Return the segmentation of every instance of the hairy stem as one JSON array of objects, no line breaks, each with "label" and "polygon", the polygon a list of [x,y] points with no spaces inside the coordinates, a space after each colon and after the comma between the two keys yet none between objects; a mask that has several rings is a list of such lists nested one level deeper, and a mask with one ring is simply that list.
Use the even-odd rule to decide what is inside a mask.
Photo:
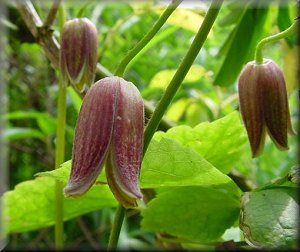
[{"label": "hairy stem", "polygon": [[292,25],[285,30],[277,34],[267,37],[263,39],[257,44],[255,54],[255,60],[257,64],[262,64],[263,62],[263,57],[262,53],[263,47],[267,44],[284,38],[287,37],[296,32],[297,26],[298,28],[299,19],[297,19]]}]

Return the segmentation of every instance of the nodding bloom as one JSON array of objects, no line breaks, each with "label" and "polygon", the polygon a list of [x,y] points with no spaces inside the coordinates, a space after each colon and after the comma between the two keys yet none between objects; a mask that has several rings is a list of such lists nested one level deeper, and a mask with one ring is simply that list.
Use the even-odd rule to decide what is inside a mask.
[{"label": "nodding bloom", "polygon": [[253,61],[246,64],[240,75],[238,85],[238,89],[240,104],[240,109],[243,121],[246,128],[251,148],[253,157],[259,156],[262,152],[267,131],[271,139],[280,150],[288,150],[288,140],[287,133],[294,134],[291,123],[291,119],[289,109],[287,92],[284,77],[282,72],[275,62],[269,59],[265,59],[261,65]]},{"label": "nodding bloom", "polygon": [[75,86],[76,89],[81,92],[85,91],[94,81],[96,69],[97,60],[98,58],[97,53],[98,39],[97,30],[95,26],[89,19],[85,18],[76,18],[66,22],[63,27],[61,38],[60,61],[60,66],[63,78],[66,83],[70,83]]},{"label": "nodding bloom", "polygon": [[88,91],[84,98],[77,122],[73,147],[71,172],[68,184],[64,190],[66,196],[79,196],[86,192],[94,183],[102,168],[105,162],[106,170],[106,175],[108,184],[116,198],[125,207],[133,207],[137,206],[137,201],[142,199],[142,194],[139,188],[138,182],[142,158],[143,149],[144,125],[144,105],[143,100],[137,88],[130,82],[118,77],[107,77],[95,83]]}]

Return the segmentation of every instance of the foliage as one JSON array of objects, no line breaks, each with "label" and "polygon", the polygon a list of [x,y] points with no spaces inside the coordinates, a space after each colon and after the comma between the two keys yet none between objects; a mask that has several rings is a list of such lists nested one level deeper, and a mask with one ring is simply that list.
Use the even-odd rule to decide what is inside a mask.
[{"label": "foliage", "polygon": [[[297,146],[296,135],[289,138],[290,151],[280,152],[268,139],[263,155],[252,160],[247,137],[238,112],[237,78],[241,69],[246,62],[252,60],[256,43],[262,38],[288,27],[296,15],[295,4],[278,5],[270,4],[258,8],[249,1],[248,6],[229,1],[224,4],[209,36],[164,117],[176,125],[165,132],[161,131],[156,132],[143,159],[139,184],[143,190],[145,202],[136,209],[127,211],[126,219],[120,235],[120,248],[139,249],[155,248],[172,249],[176,245],[188,249],[215,249],[217,245],[234,239],[238,248],[297,248],[297,213],[299,209],[299,199],[295,196],[299,181],[299,170],[297,166]],[[66,183],[69,176],[71,163],[67,161],[54,171],[57,90],[57,69],[53,68],[42,49],[32,37],[22,21],[16,5],[8,4],[7,28],[8,42],[5,48],[8,62],[8,86],[9,108],[3,118],[7,121],[7,127],[0,136],[9,142],[9,190],[2,195],[5,231],[11,239],[9,249],[48,249],[53,247],[54,203],[54,191],[55,179]],[[173,13],[168,21],[144,49],[130,63],[124,76],[138,87],[145,101],[155,106],[174,75],[191,42],[202,22],[208,6],[204,5],[198,8],[189,9],[179,8]],[[145,35],[166,7],[148,2],[112,2],[82,1],[75,5],[66,0],[63,5],[67,19],[86,16],[95,23],[99,33],[99,63],[113,73],[124,56]],[[113,216],[117,203],[109,189],[102,171],[96,182],[86,194],[78,198],[63,198],[66,248],[100,249],[106,247]],[[298,124],[298,101],[295,76],[289,66],[295,62],[295,36],[265,47],[264,58],[271,58],[281,66],[286,77],[293,124]],[[68,86],[67,100],[66,161],[71,159],[72,145],[77,117],[82,100],[72,88]],[[42,19],[46,18],[51,3],[43,4],[37,1],[34,5]],[[59,40],[59,22],[53,22],[54,36]]]}]

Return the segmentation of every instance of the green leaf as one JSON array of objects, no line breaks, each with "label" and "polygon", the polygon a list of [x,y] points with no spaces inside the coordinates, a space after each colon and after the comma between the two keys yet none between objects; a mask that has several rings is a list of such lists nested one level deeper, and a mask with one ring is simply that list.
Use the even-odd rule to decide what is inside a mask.
[{"label": "green leaf", "polygon": [[197,186],[219,188],[229,191],[235,195],[238,195],[239,190],[234,182],[227,176],[214,167],[191,148],[187,146],[183,146],[179,143],[173,140],[166,138],[164,138],[159,142],[152,140],[144,157],[141,171],[140,184],[142,188],[155,188],[181,186]]},{"label": "green leaf", "polygon": [[254,51],[256,43],[257,43],[264,31],[264,25],[268,12],[268,8],[249,8],[245,11],[243,16],[240,21],[234,29],[237,30],[232,34],[234,38],[226,40],[230,45],[229,47],[224,45],[223,47],[229,48],[226,51],[227,53],[223,62],[216,76],[214,81],[214,85],[225,86],[232,85],[235,81],[244,63],[246,62],[254,56]]},{"label": "green leaf", "polygon": [[[7,233],[22,232],[38,229],[44,227],[53,225],[55,221],[55,200],[54,196],[55,182],[54,178],[39,177],[38,178],[20,183],[12,190],[5,193],[3,197],[4,201],[4,214],[5,228]],[[63,204],[64,206],[64,219],[65,221],[80,215],[93,211],[108,207],[114,207],[117,203],[107,185],[99,184],[95,184],[84,196],[75,199],[69,198],[64,198]],[[66,172],[68,171],[65,169],[57,169],[61,171]]]},{"label": "green leaf", "polygon": [[49,135],[55,132],[56,126],[56,119],[50,115],[46,113],[35,111],[13,111],[15,112],[7,113],[5,116],[6,119],[11,120],[33,119],[35,119],[37,122],[41,130],[45,135]]},{"label": "green leaf", "polygon": [[199,187],[183,187],[181,188],[172,188],[172,189],[158,194],[158,196],[149,203],[147,208],[142,211],[143,220],[142,221],[142,228],[148,230],[158,232],[166,232],[179,238],[187,239],[188,241],[201,242],[205,243],[206,242],[215,241],[224,233],[227,228],[231,227],[238,218],[239,214],[239,201],[233,199],[225,193],[217,190]]},{"label": "green leaf", "polygon": [[297,244],[299,223],[298,215],[299,211],[299,205],[296,201],[296,190],[292,188],[282,188],[270,189],[261,191],[245,193],[241,200],[242,205],[241,220],[240,226],[244,234],[246,241],[252,246],[260,248],[296,248]]},{"label": "green leaf", "polygon": [[[280,0],[281,3],[279,8],[278,9],[277,21],[277,25],[280,31],[284,31],[286,29],[290,26],[291,26],[292,22],[290,17],[289,8],[287,5],[285,5],[283,0]],[[289,46],[290,47],[292,47],[294,43],[295,37],[296,36],[291,37],[289,37],[291,36],[285,37],[285,40]]]},{"label": "green leaf", "polygon": [[187,106],[193,101],[191,99],[183,98],[180,99],[172,103],[169,108],[166,114],[166,118],[171,121],[177,122],[182,116],[186,110]]},{"label": "green leaf", "polygon": [[247,137],[244,129],[240,122],[238,112],[233,112],[224,117],[211,123],[206,122],[200,124],[193,128],[186,126],[178,126],[172,128],[165,133],[163,132],[158,132],[154,135],[154,139],[159,140],[162,138],[171,138],[181,143],[181,144],[189,146],[196,150],[200,155],[221,171],[225,173],[228,173],[235,163],[238,162],[241,157],[244,145],[247,141]]},{"label": "green leaf", "polygon": [[[52,134],[55,133],[56,127],[57,121],[56,123],[56,118],[47,113],[40,112],[36,111],[16,111],[5,114],[5,118],[8,120],[15,120],[30,119],[35,119],[41,131],[39,132],[44,135],[42,136],[47,136]],[[28,128],[13,128],[16,129],[25,129],[23,134],[20,135],[21,138],[31,137],[40,137],[39,136],[39,134],[35,133],[34,132],[32,136],[28,132],[29,136],[26,136],[26,130],[29,132],[32,129]],[[66,127],[66,131],[71,140],[72,139],[74,135],[74,129],[71,127],[67,125]],[[39,130],[33,129],[32,130],[36,132]],[[13,131],[10,133],[8,134],[13,134]]]},{"label": "green leaf", "polygon": [[4,139],[12,141],[12,140],[16,140],[26,138],[35,138],[42,139],[46,136],[40,131],[35,129],[29,128],[15,127],[13,128],[5,129],[1,137],[5,138]]},{"label": "green leaf", "polygon": [[[166,89],[166,88],[172,79],[175,73],[176,73],[176,69],[166,69],[168,70],[163,70],[159,72],[152,78],[150,82],[149,87],[154,88]],[[199,80],[199,79],[203,77],[209,79],[210,79],[210,75],[204,67],[200,65],[192,65],[192,66],[189,70],[184,80],[184,83],[191,82],[195,82]]]},{"label": "green leaf", "polygon": [[[203,16],[200,15],[196,13],[191,10],[181,8],[177,8],[168,19],[166,23],[177,26],[182,28],[193,32],[196,33],[201,25],[204,19]],[[157,14],[161,15],[165,9],[165,7],[161,8],[157,8],[154,10]]]}]

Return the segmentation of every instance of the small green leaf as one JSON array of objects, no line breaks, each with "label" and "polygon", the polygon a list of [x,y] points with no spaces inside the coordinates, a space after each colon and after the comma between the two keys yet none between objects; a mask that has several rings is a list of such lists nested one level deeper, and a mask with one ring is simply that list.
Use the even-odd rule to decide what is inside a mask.
[{"label": "small green leaf", "polygon": [[244,234],[246,241],[252,246],[260,248],[296,248],[297,244],[299,223],[299,205],[295,199],[296,197],[296,190],[293,188],[286,188],[281,187],[274,189],[270,189],[261,191],[245,193],[242,199],[241,221],[240,226]]},{"label": "small green leaf", "polygon": [[172,128],[165,133],[163,132],[158,132],[154,135],[154,139],[158,140],[162,138],[170,138],[175,140],[184,145],[188,145],[194,149],[204,158],[221,171],[227,173],[240,158],[243,151],[244,144],[247,142],[247,137],[244,129],[240,122],[238,112],[233,112],[228,115],[211,123],[206,122],[200,124],[193,128],[186,126],[178,126]]},{"label": "small green leaf", "polygon": [[172,188],[169,190],[158,194],[156,198],[149,203],[147,208],[142,211],[143,220],[142,221],[142,229],[158,232],[166,232],[179,238],[187,239],[188,241],[201,242],[205,243],[206,242],[216,241],[224,233],[227,228],[231,227],[238,218],[239,214],[239,201],[234,199],[224,192],[217,190],[199,187],[184,187],[180,188]]}]

